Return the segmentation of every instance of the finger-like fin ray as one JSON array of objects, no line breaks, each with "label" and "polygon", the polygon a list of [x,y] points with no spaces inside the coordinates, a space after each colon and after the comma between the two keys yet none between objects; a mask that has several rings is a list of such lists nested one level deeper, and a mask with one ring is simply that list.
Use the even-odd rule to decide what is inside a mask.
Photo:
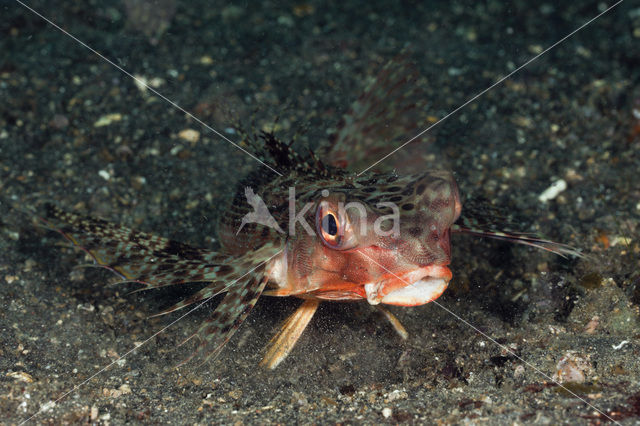
[{"label": "finger-like fin ray", "polygon": [[283,324],[279,332],[274,336],[270,342],[263,359],[260,364],[270,369],[275,369],[289,354],[301,336],[318,308],[320,301],[316,299],[307,299],[296,310]]}]

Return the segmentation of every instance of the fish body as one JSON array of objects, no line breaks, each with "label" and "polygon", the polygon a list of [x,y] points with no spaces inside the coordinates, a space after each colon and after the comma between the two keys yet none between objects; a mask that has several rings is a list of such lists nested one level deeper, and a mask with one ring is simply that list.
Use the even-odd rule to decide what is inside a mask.
[{"label": "fish body", "polygon": [[[435,172],[399,177],[393,174],[355,177],[337,171],[326,178],[309,179],[309,175],[295,179],[305,190],[293,198],[286,196],[293,193],[286,180],[269,185],[262,191],[266,204],[273,207],[282,228],[291,231],[286,235],[272,231],[263,233],[269,236],[260,242],[261,225],[246,230],[254,238],[248,238],[244,249],[253,250],[267,241],[276,241],[282,252],[268,262],[267,267],[269,281],[267,294],[277,296],[295,296],[325,300],[354,300],[365,299],[373,304],[384,303],[404,305],[419,305],[419,299],[403,300],[390,294],[406,285],[388,272],[401,276],[412,284],[424,281],[423,289],[431,288],[438,289],[439,296],[452,276],[447,266],[450,261],[449,229],[459,215],[461,206],[456,186],[450,173]],[[225,225],[237,227],[237,220],[225,216]],[[294,213],[307,212],[293,224]],[[425,294],[423,303],[436,297]],[[240,250],[236,241],[234,250]],[[293,210],[288,206],[295,202]]]},{"label": "fish body", "polygon": [[321,301],[351,301],[364,300],[373,305],[383,304],[409,306],[421,305],[436,299],[443,293],[452,277],[448,266],[451,260],[450,239],[452,232],[495,237],[537,246],[561,253],[565,246],[501,229],[492,211],[479,209],[464,210],[453,175],[447,170],[432,169],[404,175],[378,168],[359,174],[348,168],[349,164],[362,164],[368,151],[377,152],[382,143],[393,146],[415,126],[411,118],[424,107],[415,86],[415,74],[401,57],[384,67],[343,119],[339,131],[325,147],[322,160],[314,153],[303,155],[271,133],[247,136],[246,141],[262,161],[283,174],[277,178],[260,169],[241,181],[234,196],[219,221],[218,232],[221,248],[215,251],[199,248],[49,206],[42,218],[45,225],[60,232],[74,245],[84,249],[99,264],[119,274],[126,280],[141,283],[145,289],[196,282],[207,283],[202,289],[163,312],[168,313],[225,294],[216,309],[195,333],[202,340],[195,354],[206,359],[217,354],[245,319],[261,295],[298,297],[305,300],[273,340],[263,363],[272,368],[278,365],[292,349]]}]

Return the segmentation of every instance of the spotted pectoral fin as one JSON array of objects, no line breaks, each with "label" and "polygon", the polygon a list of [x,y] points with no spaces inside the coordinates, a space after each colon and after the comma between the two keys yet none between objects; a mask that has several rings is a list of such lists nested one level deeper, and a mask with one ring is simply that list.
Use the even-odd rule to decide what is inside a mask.
[{"label": "spotted pectoral fin", "polygon": [[208,282],[206,287],[161,313],[167,313],[200,302],[204,303],[218,294],[227,293],[212,315],[194,335],[200,337],[202,342],[196,353],[206,359],[217,354],[244,320],[263,291],[266,281],[264,270],[265,264],[282,252],[282,248],[275,244],[265,244],[240,257],[231,259],[209,250],[199,249],[167,239],[136,231],[101,220],[66,212],[53,206],[48,206],[45,217],[40,219],[45,226],[59,232],[75,246],[82,249],[95,259],[96,263],[117,273],[129,280],[143,283],[149,288],[199,281]]},{"label": "spotted pectoral fin", "polygon": [[264,272],[265,265],[272,259],[282,252],[282,249],[275,245],[267,244],[260,248],[243,256],[229,260],[225,265],[226,272],[224,276],[220,275],[213,281],[193,294],[159,313],[153,316],[164,315],[186,307],[204,300],[210,299],[214,297],[244,284],[237,284],[245,282],[246,277],[261,277],[265,275]]},{"label": "spotted pectoral fin", "polygon": [[266,283],[266,278],[257,276],[251,278],[243,283],[236,283],[230,286],[225,296],[213,313],[190,339],[197,336],[201,341],[194,354],[184,361],[181,365],[196,357],[200,358],[203,362],[216,357],[248,315],[261,295]]},{"label": "spotted pectoral fin", "polygon": [[91,256],[97,264],[115,272],[127,280],[142,283],[148,288],[152,288],[198,281],[215,281],[227,279],[234,272],[234,268],[225,263],[226,258],[213,251],[195,248],[185,244],[150,234],[133,230],[126,227],[113,224],[103,220],[64,211],[52,205],[47,205],[44,217],[40,218],[45,227],[55,230],[60,233],[75,246],[83,250]]},{"label": "spotted pectoral fin", "polygon": [[507,219],[506,215],[501,212],[495,207],[480,199],[468,200],[464,205],[462,213],[456,222],[451,228],[452,233],[464,234],[490,238],[526,245],[551,252],[564,257],[570,256],[583,257],[583,254],[577,249],[569,245],[564,244],[545,239],[535,234],[523,232],[514,229],[514,224]]},{"label": "spotted pectoral fin", "polygon": [[213,282],[205,287],[167,308],[151,316],[152,317],[162,316],[189,306],[199,302],[211,299],[224,292],[227,290],[229,285],[223,281],[221,282]]}]

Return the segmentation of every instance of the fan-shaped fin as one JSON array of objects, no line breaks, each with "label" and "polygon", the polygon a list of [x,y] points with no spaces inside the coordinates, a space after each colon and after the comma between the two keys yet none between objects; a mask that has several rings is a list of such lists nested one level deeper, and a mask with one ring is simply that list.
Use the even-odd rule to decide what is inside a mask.
[{"label": "fan-shaped fin", "polygon": [[204,361],[216,357],[245,319],[254,306],[261,294],[266,284],[266,278],[253,277],[241,285],[230,286],[225,296],[213,313],[190,339],[195,336],[199,337],[201,342],[194,354],[184,361],[181,365],[197,356]]},{"label": "fan-shaped fin", "polygon": [[115,272],[127,280],[145,284],[146,288],[154,288],[191,282],[228,280],[236,270],[227,261],[227,257],[210,250],[196,248],[186,244],[109,223],[103,220],[64,211],[52,205],[47,205],[45,218],[40,219],[48,228],[58,231],[75,246],[80,248],[90,255],[97,264]]}]

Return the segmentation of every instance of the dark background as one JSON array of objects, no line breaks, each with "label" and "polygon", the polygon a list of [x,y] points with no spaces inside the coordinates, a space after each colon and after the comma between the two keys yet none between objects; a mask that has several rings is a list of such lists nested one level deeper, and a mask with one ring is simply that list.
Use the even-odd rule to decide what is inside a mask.
[{"label": "dark background", "polygon": [[[186,294],[182,288],[128,295],[111,274],[73,267],[86,262],[78,252],[57,247],[58,237],[32,227],[20,211],[46,201],[201,246],[216,247],[215,223],[238,180],[258,164],[149,92],[142,93],[128,77],[15,2],[0,1],[0,418],[16,424],[67,392],[178,317],[147,318]],[[604,413],[631,424],[640,416],[638,305],[640,301],[639,254],[640,185],[636,182],[640,161],[640,108],[640,5],[628,0],[432,130],[423,141],[425,164],[437,157],[450,162],[463,193],[479,193],[516,213],[525,227],[582,249],[589,257],[567,260],[532,249],[463,237],[453,239],[452,287],[438,301],[550,377],[569,350],[587,362],[585,383],[569,387]],[[253,130],[275,126],[283,137],[303,132],[299,144],[314,149],[323,144],[340,119],[380,67],[407,47],[428,97],[428,114],[438,119],[602,11],[604,2],[414,2],[178,2],[162,0],[145,12],[136,1],[31,2],[32,7],[134,75],[157,80],[159,91],[221,132],[237,122]],[[299,300],[264,298],[216,361],[174,369],[192,348],[178,346],[210,312],[213,306],[195,312],[37,417],[35,422],[256,422],[403,422],[489,420],[496,423],[599,420],[598,413],[504,350],[435,305],[393,309],[412,335],[403,343],[377,313],[364,304],[323,304],[291,356],[274,372],[258,369],[262,348]],[[561,177],[569,188],[549,203],[540,203],[538,195]],[[197,143],[179,138],[185,128],[201,132]],[[111,113],[119,116],[100,128],[94,124]],[[416,133],[430,123],[416,123]]]}]

